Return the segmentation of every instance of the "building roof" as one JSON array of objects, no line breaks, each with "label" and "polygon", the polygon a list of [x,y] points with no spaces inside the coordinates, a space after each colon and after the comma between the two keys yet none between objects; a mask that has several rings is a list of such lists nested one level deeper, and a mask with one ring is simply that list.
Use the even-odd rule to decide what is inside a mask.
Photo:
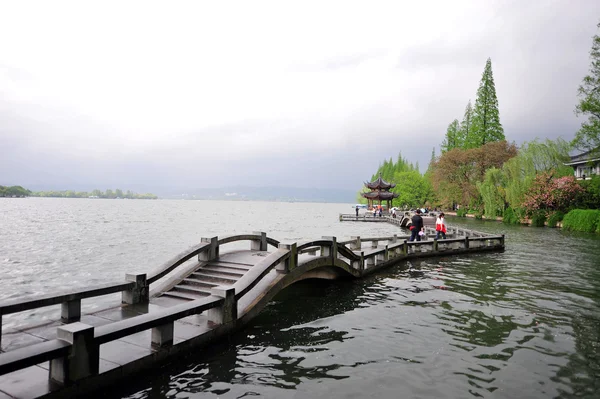
[{"label": "building roof", "polygon": [[389,183],[383,180],[381,176],[381,174],[378,179],[377,179],[372,182],[366,182],[364,183],[365,187],[366,187],[372,190],[383,189],[388,189],[393,188],[397,185],[394,183]]},{"label": "building roof", "polygon": [[590,162],[600,161],[600,149],[594,149],[596,150],[591,150],[575,155],[571,156],[570,162],[565,163],[565,165],[575,165]]},{"label": "building roof", "polygon": [[366,193],[361,193],[361,195],[365,198],[375,200],[390,200],[399,196],[399,194],[387,191],[374,191]]}]

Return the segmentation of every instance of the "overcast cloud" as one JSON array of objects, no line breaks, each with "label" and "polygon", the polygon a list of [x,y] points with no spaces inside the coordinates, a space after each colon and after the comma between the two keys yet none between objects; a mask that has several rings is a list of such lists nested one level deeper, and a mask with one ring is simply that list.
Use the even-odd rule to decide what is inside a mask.
[{"label": "overcast cloud", "polygon": [[454,118],[461,119],[468,99],[473,101],[487,57],[491,57],[501,116],[507,139],[519,143],[539,137],[572,139],[581,121],[573,114],[578,86],[589,68],[589,52],[600,16],[600,2],[596,0],[525,1],[331,2],[319,1],[162,2],[0,1],[0,184],[70,188],[144,187],[151,191],[232,185],[359,188],[384,158],[403,156],[425,169],[434,146],[437,152],[448,125]]}]

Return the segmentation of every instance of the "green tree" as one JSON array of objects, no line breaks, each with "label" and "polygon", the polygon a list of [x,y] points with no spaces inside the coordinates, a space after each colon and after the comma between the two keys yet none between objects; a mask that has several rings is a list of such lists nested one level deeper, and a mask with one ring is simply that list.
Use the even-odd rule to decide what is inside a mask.
[{"label": "green tree", "polygon": [[[591,63],[590,68],[590,74],[584,77],[583,81],[578,90],[578,96],[580,100],[575,109],[576,116],[587,116],[588,120],[583,122],[572,143],[574,147],[586,151],[600,149],[600,37],[597,33],[593,38],[593,42],[590,54]],[[597,26],[600,28],[600,22]]]},{"label": "green tree", "polygon": [[485,177],[483,182],[478,182],[477,185],[483,201],[484,207],[484,214],[486,218],[493,219],[498,216],[502,216],[506,207],[505,196],[505,175],[502,170],[494,167],[492,167],[486,171]]},{"label": "green tree", "polygon": [[396,186],[391,191],[399,194],[399,197],[393,200],[393,205],[400,207],[422,207],[429,201],[431,201],[433,191],[431,184],[428,179],[424,178],[416,169],[411,171],[397,172],[395,175],[393,180],[396,182]]},{"label": "green tree", "polygon": [[462,141],[460,138],[460,126],[459,121],[456,119],[448,125],[446,135],[444,140],[441,145],[441,149],[442,153],[444,153],[452,149],[457,148],[462,148]]},{"label": "green tree", "polygon": [[473,110],[472,105],[470,100],[469,100],[464,112],[463,119],[460,125],[459,139],[461,148],[465,148],[466,144],[469,140],[470,134],[472,134],[472,128]]},{"label": "green tree", "polygon": [[482,77],[478,91],[473,112],[471,130],[468,135],[466,144],[466,148],[476,148],[488,143],[492,142],[505,140],[503,128],[500,122],[498,104],[492,70],[491,59],[488,58]]},{"label": "green tree", "polygon": [[526,160],[532,164],[536,173],[554,170],[554,177],[573,176],[573,168],[564,164],[570,160],[569,152],[571,148],[570,144],[561,138],[556,140],[552,140],[548,139],[544,142],[539,142],[538,139],[528,143],[524,143],[520,151],[519,156],[523,156]]},{"label": "green tree", "polygon": [[483,181],[487,170],[493,167],[500,168],[508,160],[518,154],[515,146],[504,141],[488,143],[482,147],[470,149],[454,149],[443,154],[436,161],[432,169],[431,180],[438,199],[443,206],[450,207],[454,204],[460,204],[464,206],[476,206],[481,203],[481,196],[476,183]]},{"label": "green tree", "polygon": [[31,195],[32,193],[30,190],[26,189],[21,186],[12,186],[8,187],[4,186],[0,186],[0,197],[26,197]]}]

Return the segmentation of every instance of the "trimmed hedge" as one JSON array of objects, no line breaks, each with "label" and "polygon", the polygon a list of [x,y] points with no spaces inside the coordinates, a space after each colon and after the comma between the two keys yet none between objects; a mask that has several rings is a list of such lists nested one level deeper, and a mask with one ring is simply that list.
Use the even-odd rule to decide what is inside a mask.
[{"label": "trimmed hedge", "polygon": [[562,225],[564,229],[569,230],[576,231],[594,233],[592,232],[600,233],[600,210],[596,210],[590,209],[586,210],[580,209],[576,209],[571,211],[564,216]]},{"label": "trimmed hedge", "polygon": [[547,222],[548,227],[556,227],[558,223],[562,221],[564,217],[564,213],[558,211],[549,215]]}]

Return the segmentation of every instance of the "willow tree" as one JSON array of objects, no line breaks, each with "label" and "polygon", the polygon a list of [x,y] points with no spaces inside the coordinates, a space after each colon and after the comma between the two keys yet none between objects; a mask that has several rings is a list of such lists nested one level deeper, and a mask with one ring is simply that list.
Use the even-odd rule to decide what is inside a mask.
[{"label": "willow tree", "polygon": [[[517,156],[513,157],[503,164],[500,175],[495,171],[486,176],[486,180],[478,188],[486,206],[486,216],[493,213],[492,209],[500,196],[502,196],[507,204],[518,216],[525,216],[520,210],[524,207],[525,199],[537,175],[544,173],[551,173],[553,177],[572,176],[572,169],[563,163],[568,159],[569,144],[561,138],[554,141],[548,139],[542,143],[537,140],[524,144],[520,149]],[[492,192],[492,187],[496,187],[496,193]]]},{"label": "willow tree", "polygon": [[486,218],[493,219],[498,216],[502,216],[506,207],[505,194],[505,175],[502,170],[494,167],[487,170],[483,182],[479,182],[477,185],[483,201],[484,207],[484,214]]},{"label": "willow tree", "polygon": [[[588,116],[587,121],[583,122],[572,143],[577,148],[584,151],[595,150],[600,151],[600,37],[597,33],[593,38],[593,42],[590,54],[591,62],[589,74],[583,78],[583,81],[578,90],[578,96],[580,100],[576,107],[575,112],[577,116]],[[600,22],[597,27],[600,28]]]},{"label": "willow tree", "polygon": [[543,142],[539,142],[538,139],[524,144],[522,147],[519,155],[525,157],[532,165],[536,173],[547,172],[554,169],[554,175],[560,177],[573,175],[573,171],[572,167],[564,165],[570,160],[569,152],[572,146],[569,143],[561,138],[554,140],[547,139]]},{"label": "willow tree", "polygon": [[466,144],[466,148],[476,148],[491,142],[501,141],[505,139],[503,128],[500,122],[498,103],[490,58],[488,58],[484,70],[477,93],[477,97],[474,105],[471,129]]}]

